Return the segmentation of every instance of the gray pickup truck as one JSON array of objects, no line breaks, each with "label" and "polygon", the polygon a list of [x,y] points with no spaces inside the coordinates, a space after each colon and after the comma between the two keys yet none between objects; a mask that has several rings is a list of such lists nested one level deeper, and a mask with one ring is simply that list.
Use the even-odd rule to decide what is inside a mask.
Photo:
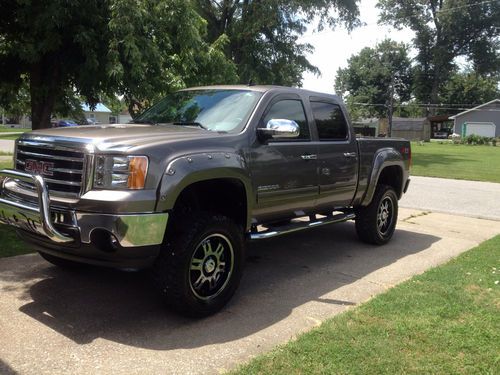
[{"label": "gray pickup truck", "polygon": [[408,188],[411,153],[409,141],[401,139],[356,139],[344,106],[338,97],[299,89],[273,86],[214,86],[188,89],[173,93],[146,111],[129,124],[89,126],[41,130],[25,134],[17,140],[14,158],[15,169],[0,170],[0,221],[16,227],[22,239],[28,242],[48,261],[64,268],[87,264],[126,269],[150,268],[153,278],[171,307],[188,315],[203,316],[216,312],[232,297],[241,279],[245,257],[245,243],[331,223],[354,220],[358,236],[365,242],[381,245],[389,241],[394,233],[398,211],[398,200]]}]

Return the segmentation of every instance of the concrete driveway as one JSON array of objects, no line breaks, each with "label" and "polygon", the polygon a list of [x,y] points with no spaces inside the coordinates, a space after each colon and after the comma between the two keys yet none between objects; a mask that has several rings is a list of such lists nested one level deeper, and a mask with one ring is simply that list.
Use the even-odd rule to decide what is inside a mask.
[{"label": "concrete driveway", "polygon": [[250,245],[246,272],[239,291],[228,307],[215,316],[199,321],[182,318],[166,311],[144,274],[123,273],[92,269],[80,272],[68,272],[49,265],[36,255],[0,259],[0,373],[41,374],[214,374],[234,367],[257,355],[291,339],[328,318],[360,303],[415,274],[442,263],[500,232],[500,221],[489,221],[437,213],[426,214],[415,210],[401,209],[398,229],[392,242],[382,248],[365,245],[357,241],[352,222],[334,225]]}]

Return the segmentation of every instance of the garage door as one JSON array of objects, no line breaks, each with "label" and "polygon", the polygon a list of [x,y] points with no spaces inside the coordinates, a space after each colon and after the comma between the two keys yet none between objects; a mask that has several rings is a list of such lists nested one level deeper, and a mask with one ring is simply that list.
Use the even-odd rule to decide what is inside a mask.
[{"label": "garage door", "polygon": [[474,123],[464,123],[462,126],[462,136],[467,136],[473,134],[481,136],[490,137],[495,137],[496,125],[492,123],[486,122],[484,123],[476,122]]}]

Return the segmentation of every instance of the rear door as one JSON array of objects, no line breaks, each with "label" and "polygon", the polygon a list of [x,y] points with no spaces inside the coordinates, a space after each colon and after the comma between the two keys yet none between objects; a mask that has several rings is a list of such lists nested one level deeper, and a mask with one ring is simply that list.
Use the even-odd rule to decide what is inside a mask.
[{"label": "rear door", "polygon": [[310,121],[308,120],[302,99],[297,94],[282,94],[274,97],[265,110],[258,126],[263,128],[270,119],[286,119],[295,121],[300,126],[300,134],[298,138],[275,139],[260,140],[253,148],[251,152],[252,168],[252,178],[257,197],[257,205],[253,212],[260,222],[292,214],[299,214],[313,208],[318,194],[317,155],[316,144],[311,141]]},{"label": "rear door", "polygon": [[313,118],[317,129],[318,139],[319,196],[317,203],[318,209],[328,209],[349,206],[354,198],[358,179],[358,153],[355,135],[351,133],[346,117],[340,105],[330,98],[310,97],[310,104]]}]

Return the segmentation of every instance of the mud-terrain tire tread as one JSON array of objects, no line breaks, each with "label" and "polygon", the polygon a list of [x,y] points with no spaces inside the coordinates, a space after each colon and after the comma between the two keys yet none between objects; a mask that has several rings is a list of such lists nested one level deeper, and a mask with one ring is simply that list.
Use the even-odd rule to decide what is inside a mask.
[{"label": "mud-terrain tire tread", "polygon": [[[357,208],[356,213],[355,226],[357,234],[360,240],[367,243],[377,245],[384,245],[390,241],[394,233],[398,215],[398,201],[396,193],[391,185],[379,184],[376,188],[372,201],[368,206]],[[377,228],[377,215],[380,202],[388,195],[391,197],[393,205],[393,217],[389,232],[384,236],[380,234]]]},{"label": "mud-terrain tire tread", "polygon": [[[235,292],[242,276],[245,256],[244,249],[243,229],[227,217],[219,214],[207,212],[190,212],[181,218],[177,218],[172,227],[168,232],[160,254],[153,267],[152,272],[153,279],[163,295],[168,306],[181,315],[197,318],[208,316],[220,310],[231,298]],[[199,300],[193,295],[187,280],[187,270],[196,247],[202,239],[210,233],[217,233],[225,235],[232,243],[234,254],[234,268],[229,283],[219,295],[209,302]]]}]

